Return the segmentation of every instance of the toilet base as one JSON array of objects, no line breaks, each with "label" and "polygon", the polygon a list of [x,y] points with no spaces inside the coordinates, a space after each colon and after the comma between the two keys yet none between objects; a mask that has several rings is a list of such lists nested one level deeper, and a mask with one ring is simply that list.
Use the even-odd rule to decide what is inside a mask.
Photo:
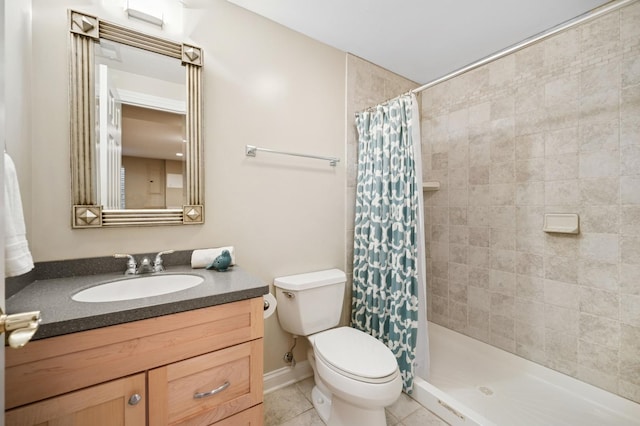
[{"label": "toilet base", "polygon": [[355,425],[378,426],[387,426],[385,411],[384,407],[373,408],[367,409],[350,404],[332,394],[331,409],[331,413],[328,422],[325,421],[328,426],[351,426]]},{"label": "toilet base", "polygon": [[332,404],[332,399],[328,396],[322,392],[322,390],[318,386],[314,386],[311,393],[312,399],[312,403],[315,409],[322,421],[326,424],[328,423],[331,412]]}]

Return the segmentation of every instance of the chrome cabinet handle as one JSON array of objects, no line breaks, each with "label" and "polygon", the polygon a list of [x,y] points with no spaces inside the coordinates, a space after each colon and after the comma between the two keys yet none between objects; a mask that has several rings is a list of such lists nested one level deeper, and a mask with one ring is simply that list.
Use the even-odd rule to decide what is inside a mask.
[{"label": "chrome cabinet handle", "polygon": [[129,405],[134,406],[138,404],[141,400],[142,398],[138,393],[134,394],[129,398],[128,403]]},{"label": "chrome cabinet handle", "polygon": [[231,382],[227,381],[224,384],[217,388],[207,392],[198,392],[194,394],[194,399],[199,399],[208,397],[214,395],[223,391],[229,387]]}]

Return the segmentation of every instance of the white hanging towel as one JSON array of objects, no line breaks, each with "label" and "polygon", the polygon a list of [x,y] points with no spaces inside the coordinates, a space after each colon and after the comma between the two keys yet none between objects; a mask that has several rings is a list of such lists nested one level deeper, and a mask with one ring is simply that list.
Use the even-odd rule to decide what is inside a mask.
[{"label": "white hanging towel", "polygon": [[9,155],[5,151],[4,156],[4,171],[5,175],[4,184],[4,207],[5,229],[5,277],[10,277],[22,275],[32,270],[34,266],[32,256],[30,252],[26,238],[26,229],[24,221],[23,211],[16,170],[15,166]]}]

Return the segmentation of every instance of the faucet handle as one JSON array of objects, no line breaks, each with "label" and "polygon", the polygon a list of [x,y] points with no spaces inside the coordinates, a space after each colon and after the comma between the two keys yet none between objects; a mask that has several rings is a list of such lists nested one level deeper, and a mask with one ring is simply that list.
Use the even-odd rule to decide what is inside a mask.
[{"label": "faucet handle", "polygon": [[125,271],[125,275],[129,275],[131,274],[135,275],[137,266],[136,262],[132,255],[126,254],[120,254],[118,253],[113,255],[115,259],[116,258],[128,258],[127,266],[127,270]]},{"label": "faucet handle", "polygon": [[173,248],[172,250],[167,250],[159,252],[156,256],[154,261],[153,270],[155,272],[161,272],[165,270],[163,263],[162,255],[166,254],[170,254],[174,252]]}]

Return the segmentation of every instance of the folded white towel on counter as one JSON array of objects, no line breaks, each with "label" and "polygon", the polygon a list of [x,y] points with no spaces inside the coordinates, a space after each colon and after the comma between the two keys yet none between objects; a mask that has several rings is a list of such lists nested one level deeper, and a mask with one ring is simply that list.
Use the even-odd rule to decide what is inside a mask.
[{"label": "folded white towel on counter", "polygon": [[210,264],[215,258],[221,254],[223,250],[228,250],[231,256],[231,265],[234,265],[236,262],[233,246],[229,246],[225,247],[214,248],[204,249],[197,249],[192,252],[191,263],[192,268],[204,268]]},{"label": "folded white towel on counter", "polygon": [[28,246],[21,199],[15,166],[9,155],[5,151],[4,156],[4,170],[5,174],[4,185],[5,248],[5,277],[10,277],[22,275],[32,270],[34,266],[32,256]]}]

